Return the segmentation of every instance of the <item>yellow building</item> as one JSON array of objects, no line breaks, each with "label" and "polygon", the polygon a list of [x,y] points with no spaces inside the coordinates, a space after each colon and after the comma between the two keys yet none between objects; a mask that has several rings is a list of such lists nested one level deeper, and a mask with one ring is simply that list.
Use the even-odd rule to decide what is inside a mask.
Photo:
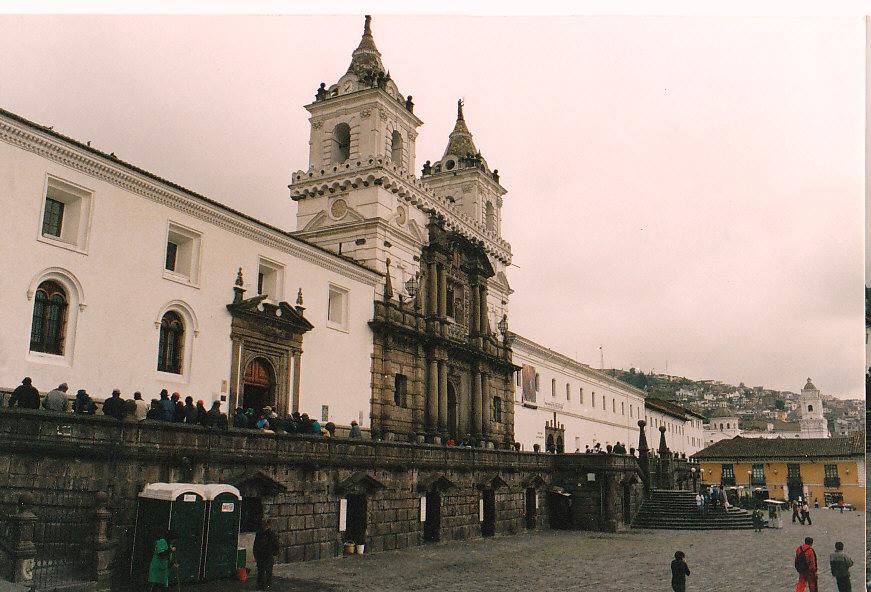
[{"label": "yellow building", "polygon": [[849,437],[817,438],[779,438],[773,439],[737,437],[719,441],[691,456],[700,463],[701,483],[737,489],[739,493],[746,492],[760,498],[791,500],[801,497],[810,501],[818,500],[821,506],[836,502],[843,497],[845,502],[860,510],[865,510],[865,487],[864,438],[860,432]]}]

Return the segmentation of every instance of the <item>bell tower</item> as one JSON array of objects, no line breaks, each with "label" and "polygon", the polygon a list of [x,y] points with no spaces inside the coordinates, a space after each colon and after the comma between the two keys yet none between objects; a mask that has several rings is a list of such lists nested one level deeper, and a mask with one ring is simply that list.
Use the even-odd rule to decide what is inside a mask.
[{"label": "bell tower", "polygon": [[[294,173],[290,187],[292,199],[297,202],[297,236],[335,252],[348,256],[383,273],[392,273],[394,283],[400,287],[417,272],[416,255],[426,241],[427,215],[420,206],[422,200],[406,197],[423,189],[414,177],[417,129],[423,122],[413,113],[414,104],[411,96],[403,96],[383,63],[373,37],[371,17],[366,15],[363,33],[358,46],[353,50],[348,70],[332,85],[320,84],[313,102],[304,107],[310,114],[309,166],[307,170]],[[386,262],[389,258],[394,262],[390,271]]]},{"label": "bell tower", "polygon": [[[485,243],[501,241],[501,210],[506,189],[500,184],[498,170],[492,170],[476,146],[465,120],[463,100],[458,100],[456,121],[441,159],[432,164],[429,160],[424,164],[421,179],[439,198],[447,202],[451,208],[475,223],[482,231]],[[494,274],[488,281],[489,296],[487,305],[490,312],[489,322],[493,328],[508,311],[508,303],[512,291],[507,281],[505,262],[496,257],[490,256]]]},{"label": "bell tower", "polygon": [[802,438],[826,438],[830,437],[826,420],[823,413],[823,403],[821,394],[808,377],[805,387],[801,390],[800,399],[800,432]]}]

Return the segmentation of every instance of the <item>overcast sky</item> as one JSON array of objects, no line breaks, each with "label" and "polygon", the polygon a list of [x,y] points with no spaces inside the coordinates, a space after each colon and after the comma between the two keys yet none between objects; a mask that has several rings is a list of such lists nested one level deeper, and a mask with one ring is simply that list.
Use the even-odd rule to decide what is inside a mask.
[{"label": "overcast sky", "polygon": [[[865,27],[861,18],[429,17],[373,17],[373,31],[384,62],[403,94],[413,94],[416,114],[425,121],[417,141],[418,165],[441,157],[455,117],[457,97],[464,97],[466,120],[479,148],[508,190],[503,209],[503,235],[513,246],[511,329],[598,368],[601,344],[606,367],[635,367],[691,377],[798,391],[809,376],[824,393],[863,398],[863,209]],[[307,168],[309,123],[304,109],[321,81],[332,84],[344,73],[362,30],[362,17],[0,17],[0,105],[210,197],[289,230],[295,229],[295,207],[287,195],[292,171]]]}]

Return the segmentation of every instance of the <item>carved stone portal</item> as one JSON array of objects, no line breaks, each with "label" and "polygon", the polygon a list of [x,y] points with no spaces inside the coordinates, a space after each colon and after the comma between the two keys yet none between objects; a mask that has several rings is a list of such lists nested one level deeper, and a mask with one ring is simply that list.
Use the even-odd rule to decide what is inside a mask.
[{"label": "carved stone portal", "polygon": [[286,302],[274,304],[265,301],[266,295],[245,299],[243,286],[237,280],[234,301],[226,306],[232,317],[231,327],[232,357],[229,406],[230,411],[240,406],[253,408],[257,411],[268,406],[282,415],[299,409],[302,344],[303,334],[313,328],[312,324],[304,318],[302,304],[294,307]]}]

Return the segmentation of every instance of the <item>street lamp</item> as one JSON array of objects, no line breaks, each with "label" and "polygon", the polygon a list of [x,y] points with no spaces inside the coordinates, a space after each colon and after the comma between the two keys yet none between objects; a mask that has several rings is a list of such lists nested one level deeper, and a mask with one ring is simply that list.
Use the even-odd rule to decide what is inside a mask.
[{"label": "street lamp", "polygon": [[416,295],[418,288],[417,273],[408,279],[405,284],[406,291],[410,299],[414,299]]},{"label": "street lamp", "polygon": [[508,331],[507,314],[503,314],[502,319],[498,322],[497,326],[499,330],[503,335],[503,337],[507,338]]}]

